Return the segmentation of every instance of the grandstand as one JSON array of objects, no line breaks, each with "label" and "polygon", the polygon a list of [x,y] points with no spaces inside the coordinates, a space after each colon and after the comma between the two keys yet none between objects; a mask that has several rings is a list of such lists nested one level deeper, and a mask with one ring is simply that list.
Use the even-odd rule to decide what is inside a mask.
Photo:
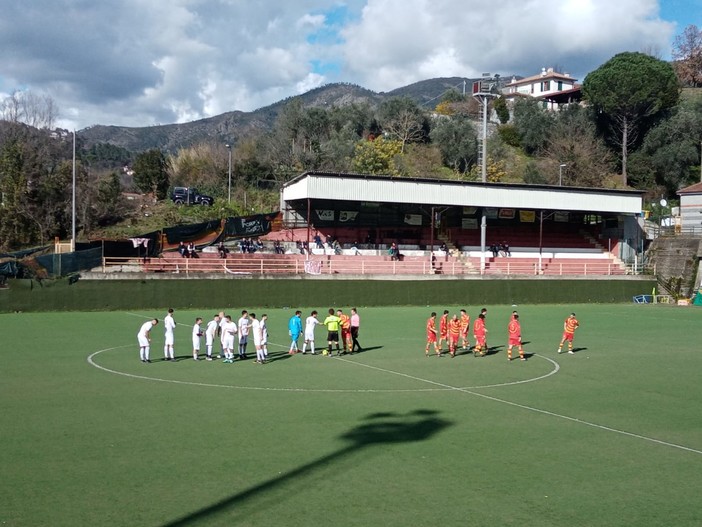
[{"label": "grandstand", "polygon": [[[640,192],[525,185],[486,184],[449,181],[399,179],[353,175],[307,173],[290,182],[283,190],[283,214],[269,222],[272,230],[261,237],[263,248],[252,254],[240,252],[234,243],[225,259],[211,247],[204,247],[198,258],[184,259],[176,252],[167,250],[154,259],[104,258],[103,270],[130,270],[178,274],[205,273],[213,275],[294,275],[308,273],[328,275],[473,275],[619,276],[636,273],[641,236],[639,221],[642,197]],[[387,252],[393,243],[399,250],[397,258]]]}]

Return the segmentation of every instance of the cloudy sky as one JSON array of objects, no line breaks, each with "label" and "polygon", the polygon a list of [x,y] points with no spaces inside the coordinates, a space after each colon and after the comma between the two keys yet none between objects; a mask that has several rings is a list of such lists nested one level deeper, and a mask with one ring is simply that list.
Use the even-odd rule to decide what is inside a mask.
[{"label": "cloudy sky", "polygon": [[545,66],[555,66],[581,78],[620,51],[653,51],[663,58],[669,58],[672,39],[689,24],[702,25],[702,0],[463,0],[24,0],[0,0],[0,97],[19,89],[52,96],[60,110],[59,126],[77,130],[94,124],[140,126],[190,121],[234,110],[250,111],[330,82],[351,82],[376,91],[387,91],[427,78],[456,76],[473,77],[485,72],[531,76]]}]

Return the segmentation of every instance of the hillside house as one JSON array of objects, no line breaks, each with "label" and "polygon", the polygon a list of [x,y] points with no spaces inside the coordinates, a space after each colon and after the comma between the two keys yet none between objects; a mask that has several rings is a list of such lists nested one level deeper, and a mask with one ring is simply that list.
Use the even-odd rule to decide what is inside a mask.
[{"label": "hillside house", "polygon": [[687,233],[698,234],[702,234],[702,183],[697,183],[679,190],[677,192],[680,197],[680,213],[682,230]]},{"label": "hillside house", "polygon": [[581,101],[581,88],[576,79],[569,74],[556,72],[553,68],[543,68],[540,74],[518,80],[514,76],[511,82],[505,85],[503,89],[503,95],[509,101],[513,101],[518,97],[531,97],[542,101],[544,109],[557,110],[562,105]]}]

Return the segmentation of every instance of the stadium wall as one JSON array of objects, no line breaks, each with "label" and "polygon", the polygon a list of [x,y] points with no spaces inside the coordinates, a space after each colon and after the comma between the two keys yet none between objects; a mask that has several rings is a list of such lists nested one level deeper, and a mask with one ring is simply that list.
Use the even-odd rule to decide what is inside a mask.
[{"label": "stadium wall", "polygon": [[268,279],[107,280],[8,280],[8,288],[0,290],[0,312],[35,311],[75,311],[160,309],[169,307],[182,308],[285,307],[298,307],[412,305],[469,305],[611,303],[632,302],[632,296],[649,293],[656,284],[655,278],[630,279],[597,280],[563,279],[393,280]]}]

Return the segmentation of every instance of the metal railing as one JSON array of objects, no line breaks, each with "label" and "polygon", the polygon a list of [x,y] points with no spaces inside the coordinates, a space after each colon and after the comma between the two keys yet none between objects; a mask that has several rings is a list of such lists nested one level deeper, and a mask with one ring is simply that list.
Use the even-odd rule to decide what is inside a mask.
[{"label": "metal railing", "polygon": [[[242,257],[230,256],[224,259],[214,257],[192,258],[154,258],[148,259],[105,257],[102,264],[102,272],[145,272],[149,273],[251,275],[280,274],[297,275],[306,274],[305,258],[286,255],[268,255],[264,257]],[[331,275],[339,274],[356,275],[480,275],[479,265],[454,259],[437,262],[432,266],[428,259],[390,260],[385,257],[361,256],[350,258],[329,256],[322,258],[310,258],[318,263],[318,274]],[[500,262],[490,262],[486,266],[484,275],[521,276],[529,275],[574,276],[606,276],[632,274],[638,274],[642,271],[631,266],[624,266],[607,261],[601,263],[569,261],[542,263],[541,268],[537,262],[521,262],[517,259],[507,259]]]}]

